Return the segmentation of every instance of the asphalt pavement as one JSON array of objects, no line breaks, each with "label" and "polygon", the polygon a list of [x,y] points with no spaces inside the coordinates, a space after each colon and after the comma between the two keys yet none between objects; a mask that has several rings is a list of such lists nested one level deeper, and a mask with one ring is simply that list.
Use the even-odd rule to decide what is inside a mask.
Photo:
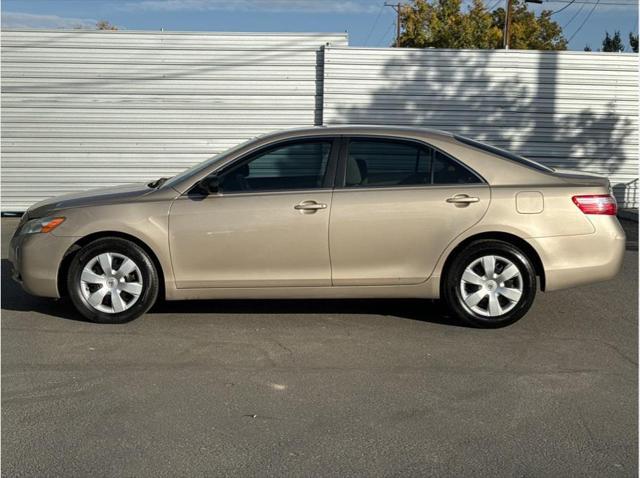
[{"label": "asphalt pavement", "polygon": [[500,330],[477,330],[462,326],[433,301],[407,300],[246,301],[169,302],[158,305],[142,319],[115,327],[82,322],[67,303],[30,297],[8,278],[7,243],[17,220],[2,219],[2,475],[47,477],[118,476],[154,477],[205,476],[638,476],[638,252],[631,247],[626,253],[623,271],[614,281],[539,296],[530,313],[518,323]]}]

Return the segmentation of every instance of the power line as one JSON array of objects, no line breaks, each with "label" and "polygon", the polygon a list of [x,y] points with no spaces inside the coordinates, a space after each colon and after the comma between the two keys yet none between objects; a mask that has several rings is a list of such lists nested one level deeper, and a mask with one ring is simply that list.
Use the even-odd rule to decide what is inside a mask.
[{"label": "power line", "polygon": [[385,38],[386,38],[388,34],[391,30],[394,27],[395,23],[391,23],[388,28],[384,34],[380,39],[379,43],[382,43]]},{"label": "power line", "polygon": [[591,9],[583,22],[573,34],[569,39],[568,42],[572,42],[571,41],[575,36],[584,26],[585,25],[596,8],[598,6],[599,0],[597,0],[592,9]]},{"label": "power line", "polygon": [[549,15],[553,15],[560,12],[564,10],[573,4],[576,0],[570,0],[572,1],[561,8],[550,13],[552,14]]},{"label": "power line", "polygon": [[564,3],[589,4],[609,5],[614,6],[636,6],[638,2],[630,1],[632,2],[612,1],[601,1],[603,2],[584,0],[549,0],[544,2],[545,4],[550,3]]},{"label": "power line", "polygon": [[364,43],[366,47],[367,45],[369,40],[380,18],[382,12],[385,6],[384,3],[381,6],[377,16],[371,29],[370,30]]},{"label": "power line", "polygon": [[586,4],[582,4],[580,8],[577,11],[565,25],[563,25],[562,30],[566,29],[581,12],[584,9],[585,5]]}]

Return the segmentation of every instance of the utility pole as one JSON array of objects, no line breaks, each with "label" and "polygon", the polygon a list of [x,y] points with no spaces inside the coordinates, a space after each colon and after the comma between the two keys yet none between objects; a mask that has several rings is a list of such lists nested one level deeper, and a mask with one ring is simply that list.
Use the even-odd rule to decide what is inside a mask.
[{"label": "utility pole", "polygon": [[[505,11],[505,22],[503,32],[503,49],[509,49],[510,43],[510,33],[513,13],[512,10],[512,4],[513,0],[506,0],[507,5]],[[543,0],[524,0],[525,3],[543,4]]]},{"label": "utility pole", "polygon": [[397,4],[393,4],[385,2],[384,6],[393,8],[396,13],[397,17],[396,22],[396,36],[395,47],[399,46],[400,31],[401,17],[401,13],[402,3],[398,2]]},{"label": "utility pole", "polygon": [[509,49],[510,31],[510,27],[512,12],[512,0],[506,0],[505,19],[503,33],[503,48],[507,50]]}]

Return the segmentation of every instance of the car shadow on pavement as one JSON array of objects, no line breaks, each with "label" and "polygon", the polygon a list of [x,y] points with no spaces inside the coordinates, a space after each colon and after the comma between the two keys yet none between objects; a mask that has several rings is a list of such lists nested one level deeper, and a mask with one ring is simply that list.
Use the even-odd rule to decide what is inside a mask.
[{"label": "car shadow on pavement", "polygon": [[[226,300],[160,301],[150,310],[151,314],[233,314],[256,315],[322,314],[371,315],[387,316],[445,325],[461,326],[460,321],[448,315],[442,304],[438,301],[415,299],[339,299],[305,300],[298,299],[286,300]],[[1,260],[2,299],[2,310],[34,312],[74,321],[85,321],[76,311],[69,301],[34,297],[28,294],[11,278],[9,261],[5,259]]]},{"label": "car shadow on pavement", "polygon": [[208,313],[223,314],[258,315],[313,315],[317,314],[330,315],[374,315],[394,317],[424,322],[455,326],[463,326],[461,322],[448,315],[440,301],[416,299],[278,299],[258,299],[242,300],[231,300],[162,301],[151,309],[151,313],[166,314],[204,314]]},{"label": "car shadow on pavement", "polygon": [[72,308],[71,304],[63,300],[59,300],[35,297],[26,293],[17,282],[12,279],[11,274],[11,266],[8,260],[2,258],[1,265],[1,309],[6,310],[26,312],[35,312],[70,320],[79,321],[84,319]]}]

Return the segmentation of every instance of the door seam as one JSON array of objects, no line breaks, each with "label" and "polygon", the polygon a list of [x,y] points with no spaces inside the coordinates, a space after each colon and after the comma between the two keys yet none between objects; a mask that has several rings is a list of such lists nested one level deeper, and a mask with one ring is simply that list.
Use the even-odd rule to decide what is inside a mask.
[{"label": "door seam", "polygon": [[331,233],[331,224],[335,187],[331,192],[330,202],[328,223],[327,234],[327,246],[329,259],[330,273],[330,279],[331,287],[335,286],[334,285],[333,278],[333,270],[331,252],[331,239],[330,241]]}]

